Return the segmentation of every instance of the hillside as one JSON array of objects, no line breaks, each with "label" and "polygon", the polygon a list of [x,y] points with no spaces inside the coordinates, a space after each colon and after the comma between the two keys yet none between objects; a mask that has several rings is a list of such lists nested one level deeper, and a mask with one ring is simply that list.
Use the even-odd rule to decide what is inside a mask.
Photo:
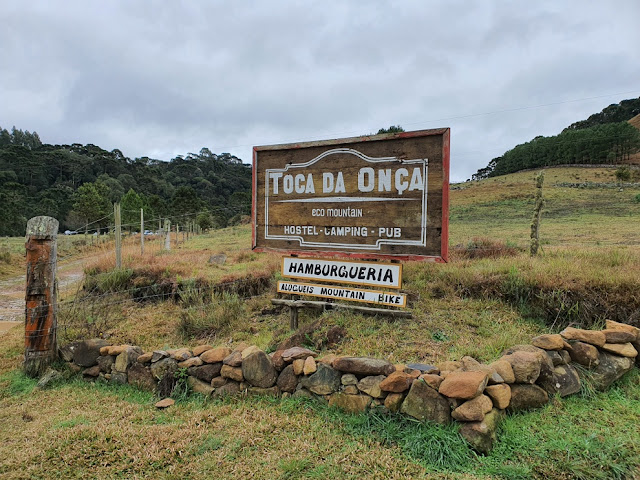
[{"label": "hillside", "polygon": [[610,105],[597,114],[591,115],[588,119],[579,121],[566,128],[558,135],[547,137],[539,136],[528,142],[518,145],[502,155],[491,160],[487,166],[478,170],[472,177],[475,180],[513,173],[522,170],[557,165],[584,164],[607,164],[612,165],[634,163],[640,150],[640,131],[635,123],[629,121],[640,114],[640,96],[638,99],[624,100],[617,104]]},{"label": "hillside", "polygon": [[118,150],[107,151],[95,145],[58,145],[42,144],[37,133],[22,132],[14,127],[11,133],[0,128],[0,204],[4,205],[0,212],[0,236],[23,236],[27,219],[37,215],[51,215],[61,222],[60,230],[83,230],[88,224],[91,231],[113,225],[112,202],[122,202],[124,224],[138,222],[140,208],[145,208],[145,218],[157,226],[160,218],[171,218],[174,225],[197,220],[203,228],[226,226],[230,220],[250,212],[251,168],[229,153],[216,154],[203,147],[199,153],[176,157],[166,162],[145,157],[130,159]]}]

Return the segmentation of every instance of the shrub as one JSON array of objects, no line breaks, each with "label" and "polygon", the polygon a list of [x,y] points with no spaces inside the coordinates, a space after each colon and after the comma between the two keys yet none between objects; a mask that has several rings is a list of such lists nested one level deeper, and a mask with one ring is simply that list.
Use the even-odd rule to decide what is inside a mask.
[{"label": "shrub", "polygon": [[189,296],[189,303],[192,304],[183,310],[178,328],[181,335],[186,338],[201,338],[213,336],[233,326],[238,319],[245,313],[245,302],[236,293],[222,292],[223,293],[213,293],[209,299],[203,300],[200,296],[196,294]]}]

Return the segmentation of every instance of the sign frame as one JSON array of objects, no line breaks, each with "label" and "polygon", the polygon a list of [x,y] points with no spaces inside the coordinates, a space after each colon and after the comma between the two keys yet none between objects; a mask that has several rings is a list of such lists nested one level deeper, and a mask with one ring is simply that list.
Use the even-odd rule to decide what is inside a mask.
[{"label": "sign frame", "polygon": [[[445,128],[337,139],[277,145],[257,146],[253,147],[252,192],[252,249],[259,252],[273,252],[299,256],[323,258],[345,258],[402,261],[430,261],[444,263],[448,262],[449,220],[449,174],[450,152],[450,128]],[[285,248],[270,246],[265,232],[265,240],[258,244],[258,208],[264,209],[266,200],[258,198],[259,156],[261,152],[282,151],[287,154],[294,155],[296,150],[319,148],[326,148],[330,150],[332,146],[346,146],[355,145],[370,142],[379,142],[387,140],[415,139],[435,136],[442,136],[442,147],[439,156],[442,160],[437,164],[438,177],[442,178],[441,190],[436,198],[440,201],[441,209],[440,224],[431,224],[430,228],[440,229],[439,254],[409,253],[378,253],[370,251],[358,251],[359,247],[354,244],[349,249],[326,247],[326,243],[312,244],[308,250],[299,245]],[[276,170],[283,171],[289,168],[289,163]],[[427,197],[426,169],[425,178],[424,196]],[[267,213],[265,213],[265,231],[269,230],[266,223]],[[305,164],[295,164],[296,168]],[[407,245],[408,250],[413,249]],[[264,192],[268,194],[268,189]]]},{"label": "sign frame", "polygon": [[[406,294],[395,292],[387,292],[380,290],[372,290],[350,287],[344,287],[339,285],[327,284],[306,283],[294,282],[283,280],[277,280],[276,291],[280,293],[298,295],[304,295],[322,298],[371,304],[389,306],[397,308],[406,308],[407,304],[407,298]],[[365,294],[370,294],[375,296],[380,295],[386,295],[390,297],[397,297],[402,299],[402,303],[397,304],[383,301],[380,302],[371,300],[351,298],[343,298],[336,296],[323,295],[322,293],[312,293],[289,291],[281,289],[283,284],[295,285],[303,287],[312,287],[320,289],[324,288],[329,289],[341,289],[345,291],[357,292],[361,292]]]}]

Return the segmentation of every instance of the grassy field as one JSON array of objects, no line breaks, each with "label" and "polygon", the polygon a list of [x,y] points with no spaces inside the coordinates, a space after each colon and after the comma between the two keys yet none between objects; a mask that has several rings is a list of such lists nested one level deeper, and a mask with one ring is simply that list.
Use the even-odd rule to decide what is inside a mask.
[{"label": "grassy field", "polygon": [[[382,415],[347,416],[323,407],[290,401],[247,400],[206,402],[196,396],[163,413],[154,410],[152,397],[126,388],[83,384],[69,379],[41,392],[16,370],[21,358],[21,332],[19,327],[0,338],[0,433],[0,474],[4,478],[92,477],[99,478],[192,478],[211,473],[221,478],[628,478],[640,475],[640,375],[630,374],[609,392],[552,401],[544,410],[511,416],[503,425],[499,442],[490,457],[476,457],[453,428],[440,428]],[[640,311],[640,185],[617,185],[614,169],[557,168],[545,170],[545,207],[541,227],[542,253],[533,259],[527,253],[534,192],[533,171],[453,186],[451,194],[451,260],[450,264],[406,263],[403,283],[410,300],[411,320],[391,320],[345,313],[304,311],[299,318],[309,345],[323,353],[378,356],[396,362],[419,361],[434,363],[470,355],[482,361],[495,360],[507,346],[529,341],[532,336],[572,325],[597,325],[607,318],[623,319]],[[95,248],[85,266],[92,292],[73,304],[63,301],[59,312],[63,339],[96,334],[151,349],[187,345],[247,342],[269,350],[290,335],[287,311],[272,309],[273,282],[279,275],[279,256],[250,252],[250,227],[245,225],[202,235],[162,252],[159,242],[149,242],[143,256],[134,238],[125,243],[124,271],[112,272],[114,261],[110,245]],[[164,291],[146,301],[134,300],[135,295],[152,296],[149,283],[170,285],[174,300],[160,302]],[[326,333],[334,325],[343,328],[344,340],[330,345]],[[227,255],[223,266],[208,261],[215,253]],[[20,242],[11,240],[15,257],[20,258]]]}]

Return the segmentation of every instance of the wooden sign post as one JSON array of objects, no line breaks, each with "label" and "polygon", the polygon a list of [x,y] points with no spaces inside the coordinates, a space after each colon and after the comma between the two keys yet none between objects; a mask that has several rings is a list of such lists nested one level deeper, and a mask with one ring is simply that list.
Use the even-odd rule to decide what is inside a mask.
[{"label": "wooden sign post", "polygon": [[27,265],[26,288],[25,325],[25,349],[24,370],[26,374],[33,377],[41,375],[57,354],[57,290],[56,279],[57,257],[57,236],[59,223],[56,219],[45,216],[39,216],[31,219],[27,222],[26,235],[26,255]]}]

